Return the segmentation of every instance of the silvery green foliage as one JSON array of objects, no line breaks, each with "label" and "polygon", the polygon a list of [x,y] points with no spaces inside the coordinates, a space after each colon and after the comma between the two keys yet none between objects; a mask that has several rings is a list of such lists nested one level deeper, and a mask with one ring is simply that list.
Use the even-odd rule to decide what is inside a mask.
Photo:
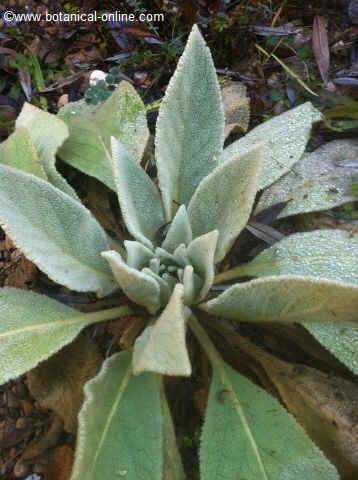
[{"label": "silvery green foliage", "polygon": [[61,159],[83,172],[96,178],[115,191],[115,186],[110,166],[111,146],[111,136],[114,135],[120,139],[133,158],[139,162],[142,157],[149,136],[149,132],[146,121],[146,114],[145,107],[140,97],[131,84],[123,81],[108,99],[101,106],[88,105],[82,100],[68,104],[59,111],[59,116],[65,123],[69,130],[69,136],[58,152]]},{"label": "silvery green foliage", "polygon": [[[37,128],[28,132],[35,115],[44,123],[44,118],[27,106],[13,138],[0,153],[0,223],[18,247],[52,279],[74,290],[95,292],[101,296],[119,287],[130,303],[133,313],[147,318],[147,326],[135,342],[132,356],[126,351],[107,360],[98,376],[87,385],[85,402],[79,418],[78,448],[72,480],[114,477],[182,480],[184,475],[178,458],[169,411],[163,399],[159,375],[190,375],[192,368],[186,342],[186,330],[188,323],[208,355],[214,371],[201,451],[201,468],[204,480],[235,480],[240,474],[251,480],[300,480],[302,475],[319,480],[338,478],[334,469],[282,407],[230,369],[213,349],[196,319],[196,313],[218,315],[237,321],[301,322],[352,327],[358,319],[358,286],[344,274],[334,275],[335,262],[321,257],[332,254],[332,244],[350,250],[350,243],[339,237],[326,249],[315,246],[316,234],[301,237],[316,266],[302,259],[299,241],[289,239],[262,254],[249,268],[260,278],[235,284],[214,299],[215,272],[248,221],[258,190],[278,180],[302,157],[313,123],[321,118],[310,102],[266,122],[223,150],[224,124],[222,103],[211,55],[198,29],[194,27],[160,109],[155,143],[159,182],[159,189],[139,164],[147,138],[142,104],[131,87],[125,84],[101,107],[87,110],[83,105],[71,106],[58,117],[59,136],[46,142]],[[39,299],[37,308],[50,322],[28,320],[25,314],[37,297],[0,290],[5,307],[1,337],[8,339],[0,344],[0,357],[6,356],[6,380],[24,372],[69,342],[84,325],[132,313],[127,306],[86,315],[59,307],[60,317],[53,315],[54,304]],[[120,252],[110,247],[106,234],[91,214],[66,187],[55,168],[54,156],[64,140],[60,157],[95,177],[116,191],[126,227],[133,237]],[[279,455],[267,454],[267,439],[272,437],[280,450]],[[47,340],[51,348],[38,348],[32,334],[39,330],[45,347]],[[221,441],[230,454],[226,457],[212,445]],[[221,273],[221,279],[241,276],[235,270]],[[19,297],[18,312],[7,307]],[[223,408],[217,394],[218,388],[224,391]],[[58,332],[60,341],[52,343],[48,338]],[[246,406],[256,397],[259,401],[252,409]],[[60,327],[61,321],[72,327],[64,332]],[[268,413],[273,404],[275,411],[273,421]],[[288,440],[283,450],[282,431]],[[19,162],[16,145],[24,157]],[[21,352],[21,369],[16,352]]]}]

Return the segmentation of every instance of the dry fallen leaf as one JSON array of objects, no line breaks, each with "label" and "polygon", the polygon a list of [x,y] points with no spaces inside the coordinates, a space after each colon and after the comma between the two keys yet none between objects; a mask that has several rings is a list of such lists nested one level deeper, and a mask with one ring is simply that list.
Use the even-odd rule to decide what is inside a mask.
[{"label": "dry fallen leaf", "polygon": [[2,284],[5,286],[23,289],[28,289],[33,282],[37,270],[35,265],[24,256],[14,245],[8,236],[5,236],[4,240],[0,242],[0,247],[3,257],[3,263],[1,266],[1,273],[4,279]]},{"label": "dry fallen leaf", "polygon": [[312,35],[312,45],[315,58],[322,78],[326,85],[328,82],[328,73],[330,65],[330,55],[328,37],[326,25],[321,16],[316,15],[314,19]]},{"label": "dry fallen leaf", "polygon": [[226,123],[225,130],[225,138],[237,128],[242,133],[246,132],[249,126],[250,116],[249,99],[247,96],[246,86],[239,82],[229,82],[223,87],[222,92]]},{"label": "dry fallen leaf", "polygon": [[309,435],[335,465],[344,479],[354,479],[358,473],[358,386],[354,383],[339,377],[334,376],[300,364],[293,364],[283,361],[259,348],[246,339],[240,337],[237,343],[244,352],[253,358],[263,369],[289,411],[293,414]]},{"label": "dry fallen leaf", "polygon": [[41,363],[27,374],[27,380],[29,389],[32,395],[43,409],[49,409],[56,413],[63,421],[65,430],[72,433],[76,433],[77,423],[77,416],[82,403],[82,392],[84,384],[89,380],[96,375],[102,360],[101,356],[95,343],[87,336],[81,335],[73,342],[61,350],[55,355],[49,359]]},{"label": "dry fallen leaf", "polygon": [[72,448],[68,445],[63,444],[57,447],[50,453],[44,474],[44,480],[69,480],[71,475],[72,468],[74,457],[74,453]]}]

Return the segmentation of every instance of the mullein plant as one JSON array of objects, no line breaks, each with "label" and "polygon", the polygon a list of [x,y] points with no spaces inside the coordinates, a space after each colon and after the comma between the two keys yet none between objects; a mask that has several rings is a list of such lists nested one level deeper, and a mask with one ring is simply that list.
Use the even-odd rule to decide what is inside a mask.
[{"label": "mullein plant", "polygon": [[[163,386],[163,376],[190,376],[193,370],[185,339],[189,328],[211,363],[212,376],[200,446],[200,477],[204,480],[302,480],[338,480],[337,471],[279,402],[225,363],[200,320],[206,317],[213,323],[223,318],[235,322],[300,322],[355,373],[358,369],[355,347],[358,316],[358,292],[357,239],[346,232],[333,230],[293,234],[259,254],[252,262],[221,272],[220,265],[249,220],[257,192],[287,176],[303,156],[313,123],[319,121],[322,115],[308,102],[259,126],[224,149],[224,116],[220,92],[211,54],[195,25],[160,107],[155,136],[155,152],[159,189],[139,164],[148,138],[144,106],[132,87],[124,81],[104,104],[93,107],[80,102],[66,106],[56,117],[27,104],[19,116],[14,133],[0,147],[0,223],[15,245],[52,280],[76,292],[94,292],[100,297],[119,290],[129,299],[126,305],[85,314],[50,298],[33,292],[9,288],[0,289],[2,320],[0,324],[0,384],[22,375],[70,343],[88,325],[129,315],[142,317],[147,324],[131,350],[121,351],[106,359],[99,374],[85,385],[85,399],[79,417],[76,455],[71,480],[124,479],[180,480],[186,478],[176,444],[173,424]],[[56,169],[55,154],[78,169],[102,181],[117,194],[125,225],[133,239],[117,247]]]}]

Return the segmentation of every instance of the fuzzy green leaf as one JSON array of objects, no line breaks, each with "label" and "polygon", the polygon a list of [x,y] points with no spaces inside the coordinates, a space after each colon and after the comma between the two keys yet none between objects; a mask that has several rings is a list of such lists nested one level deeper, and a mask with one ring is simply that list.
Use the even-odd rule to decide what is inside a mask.
[{"label": "fuzzy green leaf", "polygon": [[140,97],[129,82],[121,82],[119,86],[107,100],[99,107],[91,110],[75,103],[72,108],[71,104],[59,114],[67,124],[69,128],[70,136],[58,153],[61,159],[83,172],[96,178],[112,189],[116,190],[110,162],[111,153],[111,137],[119,138],[131,156],[137,161],[141,160],[149,135],[146,120],[146,114],[145,107]]},{"label": "fuzzy green leaf", "polygon": [[106,251],[101,254],[108,262],[111,267],[113,274],[122,290],[128,298],[139,305],[146,307],[150,313],[155,313],[160,306],[160,291],[158,283],[152,277],[147,274],[130,267],[124,262],[120,254],[115,251]]},{"label": "fuzzy green leaf", "polygon": [[162,480],[164,463],[163,458],[163,419],[160,392],[160,376],[147,373],[134,378],[131,369],[131,354],[123,352],[112,356],[106,360],[100,373],[85,385],[85,401],[79,415],[79,429],[76,454],[71,480],[125,479],[130,480],[146,479],[151,480]]},{"label": "fuzzy green leaf", "polygon": [[312,124],[320,120],[321,116],[320,112],[314,108],[310,102],[299,106],[269,120],[256,127],[243,137],[233,143],[226,148],[223,153],[220,161],[225,162],[243,154],[256,142],[264,142],[266,146],[264,160],[259,182],[259,188],[261,189],[271,184],[290,170],[293,165],[300,159],[304,151],[311,132]]},{"label": "fuzzy green leaf", "polygon": [[358,376],[358,329],[353,327],[348,323],[337,324],[334,320],[329,322],[325,322],[303,323],[304,327],[327,349],[353,372]]},{"label": "fuzzy green leaf", "polygon": [[219,232],[215,230],[206,234],[196,238],[189,244],[187,251],[188,256],[191,263],[195,269],[196,274],[200,276],[203,282],[198,296],[198,300],[202,300],[205,297],[213,283],[215,271],[214,262],[215,251],[217,245]]},{"label": "fuzzy green leaf", "polygon": [[149,264],[150,260],[154,258],[154,253],[148,248],[141,243],[136,241],[130,241],[126,240],[128,241],[124,241],[124,244],[127,254],[126,262],[129,267],[134,268],[138,270],[142,269]]},{"label": "fuzzy green leaf", "polygon": [[233,370],[222,362],[214,368],[202,438],[200,456],[201,480],[235,480],[239,479],[252,480],[301,480],[305,478],[312,480],[338,480],[339,476],[334,468],[317,448],[290,414],[273,398],[264,391]]},{"label": "fuzzy green leaf", "polygon": [[348,232],[340,230],[321,230],[310,232],[293,234],[260,253],[253,261],[237,268],[237,272],[242,276],[258,276],[256,277],[279,275],[300,275],[316,277],[350,283],[351,282],[358,283],[358,264],[357,260],[358,244],[358,238],[353,236]]},{"label": "fuzzy green leaf", "polygon": [[266,190],[261,197],[255,213],[270,207],[276,203],[288,201],[287,206],[279,213],[279,218],[302,213],[330,209],[354,200],[351,190],[353,180],[358,174],[358,140],[349,139],[329,142],[312,153],[305,154],[292,170]]},{"label": "fuzzy green leaf", "polygon": [[184,307],[183,300],[184,290],[182,284],[177,284],[169,302],[165,309],[153,326],[148,327],[138,339],[135,344],[133,358],[133,371],[136,374],[146,371],[154,372],[166,375],[178,375],[189,376],[191,373],[191,367],[185,341],[186,327],[186,322],[188,315],[188,310]]},{"label": "fuzzy green leaf", "polygon": [[180,455],[178,450],[175,433],[172,417],[165,394],[164,390],[162,387],[161,392],[163,419],[164,452],[165,456],[164,459],[163,480],[184,480],[186,479]]},{"label": "fuzzy green leaf", "polygon": [[175,211],[175,204],[188,204],[194,192],[201,180],[207,176],[217,165],[218,157],[221,153],[224,139],[224,117],[220,91],[212,58],[209,50],[197,27],[194,26],[176,70],[170,81],[159,111],[156,139],[156,155],[160,187],[162,192],[167,221],[171,220]]},{"label": "fuzzy green leaf", "polygon": [[21,112],[16,121],[16,128],[25,127],[30,134],[33,143],[37,151],[39,159],[49,182],[62,191],[78,201],[78,196],[74,190],[56,169],[55,165],[56,161],[55,157],[58,150],[67,138],[69,134],[66,124],[57,116],[44,111],[28,103],[25,103]]},{"label": "fuzzy green leaf", "polygon": [[35,147],[31,139],[31,137],[27,129],[23,127],[19,127],[8,137],[6,141],[2,142],[0,146],[0,163],[6,165],[13,167],[47,180],[47,176],[41,164]]},{"label": "fuzzy green leaf", "polygon": [[46,181],[16,169],[0,165],[0,224],[18,248],[45,273],[54,281],[76,291],[93,291],[102,294],[110,293],[115,287],[115,283],[109,267],[100,256],[101,252],[109,249],[106,235],[103,229],[88,210],[78,202],[56,188]]},{"label": "fuzzy green leaf", "polygon": [[358,328],[358,285],[308,277],[289,275],[282,275],[262,278],[232,286],[216,298],[200,306],[206,311],[214,315],[221,316],[232,320],[253,322],[306,322],[317,321],[356,322]]},{"label": "fuzzy green leaf", "polygon": [[112,141],[113,169],[114,179],[121,208],[124,220],[128,229],[133,236],[148,247],[153,247],[152,240],[154,240],[158,229],[165,223],[161,198],[158,190],[153,183],[150,178],[137,162],[133,159],[123,146],[121,142],[113,138]]},{"label": "fuzzy green leaf", "polygon": [[0,333],[0,385],[11,379],[18,377],[36,366],[42,361],[47,359],[73,340],[83,328],[91,322],[89,316],[45,296],[34,293],[13,288],[1,288],[0,293],[0,308],[1,312]]},{"label": "fuzzy green leaf", "polygon": [[172,252],[181,244],[188,245],[192,238],[192,232],[188,215],[185,206],[181,205],[176,214],[170,226],[167,234],[162,246],[166,251]]},{"label": "fuzzy green leaf", "polygon": [[[241,275],[253,275],[261,276],[294,274],[324,278],[344,282],[358,284],[358,264],[356,260],[358,248],[358,239],[347,232],[339,230],[322,230],[311,232],[294,234],[261,253],[252,262],[239,268]],[[333,322],[324,322],[304,323],[305,328],[323,345],[351,370],[358,375],[358,330],[348,323],[331,321]]]},{"label": "fuzzy green leaf", "polygon": [[232,245],[238,235],[246,225],[251,211],[257,190],[257,185],[262,159],[262,145],[256,145],[245,153],[221,164],[201,182],[190,202],[188,209],[189,216],[194,238],[215,230],[219,230],[219,236],[215,258],[216,263],[221,261]]}]

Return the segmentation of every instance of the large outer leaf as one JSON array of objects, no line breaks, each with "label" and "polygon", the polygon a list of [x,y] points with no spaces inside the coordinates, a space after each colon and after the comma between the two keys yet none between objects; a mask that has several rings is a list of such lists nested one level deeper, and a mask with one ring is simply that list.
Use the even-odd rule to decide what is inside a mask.
[{"label": "large outer leaf", "polygon": [[295,421],[293,417],[273,398],[222,362],[219,366],[213,368],[213,377],[210,389],[206,418],[203,429],[200,458],[202,480],[235,480],[239,479],[252,480],[300,480],[304,479],[315,480],[338,480],[338,475],[335,469],[328,461]]},{"label": "large outer leaf", "polygon": [[210,52],[197,27],[194,26],[189,38],[184,52],[179,62],[175,73],[171,79],[159,111],[156,139],[156,154],[159,180],[163,198],[166,215],[168,221],[172,219],[176,204],[183,204],[187,205],[200,181],[217,166],[218,157],[221,153],[224,139],[224,117],[219,88],[215,70]]},{"label": "large outer leaf", "polygon": [[21,112],[16,121],[16,127],[25,127],[29,132],[33,143],[36,149],[42,166],[46,174],[48,181],[61,190],[77,200],[78,196],[73,189],[56,169],[55,164],[55,156],[59,148],[67,138],[69,134],[67,126],[61,119],[54,115],[44,111],[28,103],[25,103]]},{"label": "large outer leaf", "polygon": [[190,202],[188,209],[189,216],[194,238],[214,230],[219,230],[219,235],[215,258],[216,262],[221,261],[232,245],[237,236],[245,226],[250,214],[257,190],[257,185],[262,159],[262,145],[256,145],[245,153],[230,160],[220,165],[201,182]]},{"label": "large outer leaf", "polygon": [[0,385],[11,379],[15,378],[36,366],[42,361],[48,358],[73,340],[82,329],[90,323],[90,317],[67,306],[45,296],[12,288],[1,288],[0,293],[0,309],[1,313],[0,332]]},{"label": "large outer leaf", "polygon": [[106,262],[100,257],[100,253],[109,248],[105,232],[88,210],[78,202],[51,185],[46,181],[16,169],[0,165],[0,224],[18,248],[45,273],[53,280],[73,290],[80,291],[93,291],[103,294],[111,292],[115,286],[114,279]]},{"label": "large outer leaf", "polygon": [[59,114],[67,124],[69,128],[70,136],[59,151],[59,155],[63,160],[87,174],[95,177],[115,191],[115,185],[110,164],[111,140],[112,135],[120,140],[133,158],[139,162],[142,157],[149,135],[146,120],[146,113],[144,104],[132,85],[127,82],[121,82],[119,86],[103,105],[93,111],[76,102],[73,107],[71,116],[71,105]]},{"label": "large outer leaf", "polygon": [[160,289],[157,281],[146,273],[130,267],[124,262],[121,256],[117,251],[110,251],[102,252],[101,256],[108,261],[111,267],[113,274],[122,290],[131,300],[139,305],[146,307],[150,313],[154,313],[160,308]]},{"label": "large outer leaf", "polygon": [[293,234],[285,238],[260,254],[250,263],[241,266],[236,270],[243,276],[256,276],[285,275],[289,274],[316,277],[345,282],[353,282],[358,283],[358,237],[354,237],[348,232],[340,230],[320,230],[311,232]]},{"label": "large outer leaf", "polygon": [[358,328],[358,285],[325,280],[309,277],[303,277],[291,275],[282,275],[262,278],[248,282],[234,285],[216,298],[204,304],[202,308],[212,314],[239,321],[260,322],[305,322],[318,321],[356,322]]},{"label": "large outer leaf", "polygon": [[135,344],[133,359],[133,369],[136,374],[146,371],[155,372],[167,375],[180,375],[189,376],[191,373],[191,366],[186,346],[185,336],[186,332],[186,322],[189,312],[183,304],[183,295],[184,291],[182,284],[177,284],[168,304],[154,325],[147,328],[137,340]]},{"label": "large outer leaf", "polygon": [[[279,202],[289,201],[286,206],[279,215],[279,218],[302,213],[329,209],[354,200],[351,191],[352,179],[358,175],[358,140],[348,139],[329,142],[312,153],[305,154],[292,170],[279,180],[263,193],[255,213],[271,206]],[[355,161],[356,168],[353,167]]]},{"label": "large outer leaf", "polygon": [[112,152],[113,158],[112,162],[113,174],[122,213],[124,219],[127,227],[131,234],[138,240],[149,247],[153,246],[152,242],[155,238],[157,230],[164,224],[164,217],[161,198],[158,190],[150,178],[137,162],[133,159],[119,140],[112,138]]},{"label": "large outer leaf", "polygon": [[271,184],[291,169],[291,168],[300,158],[304,152],[308,140],[310,135],[312,124],[321,119],[321,114],[314,108],[310,102],[306,103],[286,112],[263,123],[252,130],[242,138],[234,142],[225,149],[220,161],[224,162],[241,155],[247,151],[253,144],[259,141],[266,143],[264,165],[260,175],[259,188],[261,189]]},{"label": "large outer leaf", "polygon": [[47,176],[41,164],[35,147],[31,139],[30,134],[27,129],[23,127],[19,127],[8,137],[6,141],[2,142],[0,146],[0,163],[6,165],[13,167],[47,180]]},{"label": "large outer leaf", "polygon": [[[358,284],[358,264],[357,260],[358,244],[358,237],[352,237],[350,233],[339,230],[320,230],[292,235],[260,254],[251,262],[241,269],[241,275],[255,275],[260,276],[294,274],[309,276],[316,276],[337,281]],[[358,329],[354,328],[349,324],[342,323],[338,324],[334,321],[329,322],[316,322],[303,324],[313,336],[351,370],[358,375]],[[339,295],[338,289],[335,295]]]},{"label": "large outer leaf", "polygon": [[100,374],[85,385],[85,394],[86,398],[79,416],[79,430],[75,460],[71,480],[105,480],[125,478],[127,480],[162,480],[163,470],[163,421],[160,391],[160,376],[148,373],[136,377],[132,377],[131,366],[131,355],[125,351],[106,360]]}]

